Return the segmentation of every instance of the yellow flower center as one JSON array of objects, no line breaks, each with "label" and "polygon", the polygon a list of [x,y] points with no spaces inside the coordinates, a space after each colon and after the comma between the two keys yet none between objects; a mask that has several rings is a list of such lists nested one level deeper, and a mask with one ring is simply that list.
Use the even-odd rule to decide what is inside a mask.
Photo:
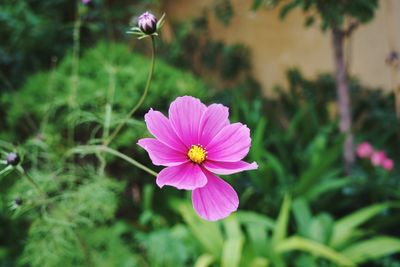
[{"label": "yellow flower center", "polygon": [[192,145],[191,149],[189,150],[187,154],[190,160],[198,164],[202,163],[206,158],[207,157],[207,153],[205,149],[200,145]]}]

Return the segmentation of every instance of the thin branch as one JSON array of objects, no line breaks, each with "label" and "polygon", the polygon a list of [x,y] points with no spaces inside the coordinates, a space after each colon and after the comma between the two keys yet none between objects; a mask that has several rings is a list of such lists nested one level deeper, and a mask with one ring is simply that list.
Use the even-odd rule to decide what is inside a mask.
[{"label": "thin branch", "polygon": [[133,107],[127,116],[117,127],[103,143],[107,147],[111,142],[117,135],[126,123],[132,116],[143,103],[147,95],[147,93],[150,87],[154,72],[155,60],[155,40],[153,35],[151,35],[152,49],[151,65],[150,70],[145,89],[143,94],[136,105]]}]

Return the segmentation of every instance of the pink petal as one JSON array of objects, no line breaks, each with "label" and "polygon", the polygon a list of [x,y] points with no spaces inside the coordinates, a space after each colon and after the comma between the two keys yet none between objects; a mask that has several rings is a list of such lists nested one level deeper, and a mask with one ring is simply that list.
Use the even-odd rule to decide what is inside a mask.
[{"label": "pink petal", "polygon": [[186,146],[188,147],[199,144],[198,135],[199,137],[199,127],[201,118],[206,110],[206,106],[200,102],[200,100],[190,96],[182,96],[184,97],[179,97],[171,103],[169,110],[169,118],[172,126],[177,134]]},{"label": "pink petal", "polygon": [[200,217],[207,220],[212,221],[218,220],[226,217],[233,212],[237,210],[239,202],[238,195],[230,185],[223,180],[216,176],[208,172],[205,172],[208,180],[207,184],[204,187],[193,190],[192,197],[193,207]]},{"label": "pink petal", "polygon": [[258,168],[258,166],[256,162],[250,163],[244,162],[246,161],[230,162],[221,162],[207,161],[203,163],[203,165],[206,169],[213,173],[223,175],[227,175],[244,171],[249,170],[253,170]]},{"label": "pink petal", "polygon": [[364,142],[360,144],[359,144],[356,149],[356,153],[358,157],[363,158],[367,158],[371,156],[374,151],[372,146],[368,142]]},{"label": "pink petal", "polygon": [[250,131],[248,127],[240,123],[235,123],[224,127],[214,138],[207,146],[207,159],[212,161],[231,162],[236,162],[242,160],[248,153],[251,144]]},{"label": "pink petal", "polygon": [[204,173],[201,169],[196,163],[188,162],[177,166],[169,167],[164,169],[158,174],[156,182],[159,187],[161,188],[165,185],[173,186],[179,189],[192,190],[205,186],[207,182],[207,179]]},{"label": "pink petal", "polygon": [[145,120],[148,129],[150,133],[160,141],[166,145],[176,150],[182,151],[182,152],[186,153],[188,149],[180,140],[176,134],[169,121],[161,112],[151,109],[145,116]]},{"label": "pink petal", "polygon": [[188,161],[188,157],[184,153],[174,150],[157,140],[152,138],[143,138],[138,141],[138,145],[145,149],[148,153],[154,165],[171,166],[176,166]]},{"label": "pink petal", "polygon": [[229,112],[228,108],[220,104],[213,104],[206,108],[208,109],[204,113],[201,119],[199,133],[199,143],[203,145],[203,146],[207,146],[214,136],[223,128],[227,125],[229,125],[229,119],[228,121]]}]

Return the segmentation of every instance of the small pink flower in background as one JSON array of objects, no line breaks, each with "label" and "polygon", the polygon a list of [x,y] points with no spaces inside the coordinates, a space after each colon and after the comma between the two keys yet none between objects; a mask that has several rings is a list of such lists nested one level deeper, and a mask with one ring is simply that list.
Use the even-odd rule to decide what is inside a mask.
[{"label": "small pink flower in background", "polygon": [[212,221],[222,219],[237,210],[239,202],[238,195],[231,186],[214,174],[226,175],[259,168],[256,162],[248,163],[241,160],[248,154],[251,144],[250,131],[248,127],[240,123],[230,123],[228,119],[229,114],[228,108],[220,104],[205,105],[198,99],[188,96],[182,96],[172,102],[169,109],[169,118],[165,117],[162,113],[151,109],[144,117],[149,131],[156,138],[143,138],[137,143],[147,151],[154,165],[166,166],[157,176],[156,183],[160,188],[166,185],[173,186],[179,189],[192,190],[192,198],[193,206],[198,215],[204,219]]},{"label": "small pink flower in background", "polygon": [[384,151],[374,151],[371,156],[371,161],[372,165],[377,166],[382,166],[383,163],[386,158],[386,155]]},{"label": "small pink flower in background", "polygon": [[87,4],[91,2],[91,0],[82,0],[82,3],[86,5]]},{"label": "small pink flower in background", "polygon": [[362,158],[366,158],[370,157],[373,153],[373,147],[367,142],[363,142],[357,146],[356,153],[358,157]]},{"label": "small pink flower in background", "polygon": [[394,168],[394,163],[392,159],[387,158],[383,160],[382,165],[382,166],[385,170],[390,171]]}]

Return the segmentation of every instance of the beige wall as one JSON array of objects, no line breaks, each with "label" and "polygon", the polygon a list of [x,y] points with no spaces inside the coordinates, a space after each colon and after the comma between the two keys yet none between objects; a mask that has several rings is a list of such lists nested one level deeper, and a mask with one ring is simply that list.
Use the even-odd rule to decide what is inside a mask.
[{"label": "beige wall", "polygon": [[[307,77],[313,77],[318,73],[326,71],[332,71],[333,64],[331,46],[331,39],[329,33],[322,33],[316,25],[309,28],[304,28],[304,14],[300,11],[291,12],[283,22],[278,19],[278,10],[261,9],[255,13],[250,11],[251,1],[237,0],[231,0],[234,4],[235,14],[230,24],[226,27],[220,23],[211,15],[210,19],[212,27],[211,38],[223,40],[229,43],[241,42],[251,49],[254,74],[262,84],[265,93],[269,94],[273,85],[280,84],[285,84],[285,70],[290,67],[299,67]],[[400,0],[381,0],[379,9],[374,20],[368,24],[361,26],[355,33],[350,44],[350,73],[357,76],[365,85],[382,87],[387,90],[391,90],[395,77],[390,67],[385,64],[385,59],[391,50],[400,50]],[[172,19],[177,20],[199,16],[203,8],[212,6],[213,0],[194,1],[184,0],[169,0],[166,5],[166,11]]]}]

